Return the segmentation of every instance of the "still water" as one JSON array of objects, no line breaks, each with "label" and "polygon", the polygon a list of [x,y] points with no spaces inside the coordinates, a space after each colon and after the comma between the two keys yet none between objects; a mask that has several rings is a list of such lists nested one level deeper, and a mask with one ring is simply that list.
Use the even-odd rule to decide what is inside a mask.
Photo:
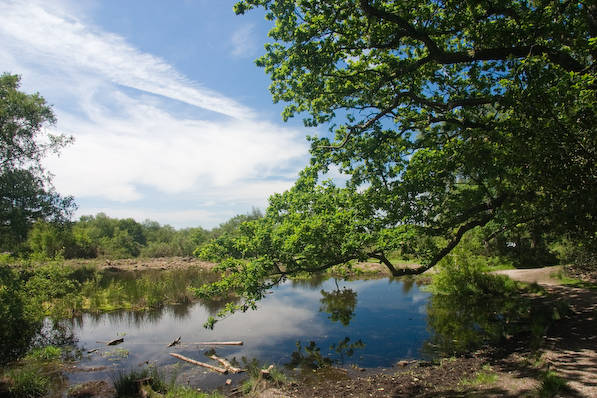
[{"label": "still water", "polygon": [[[173,352],[204,362],[213,362],[204,355],[214,348],[217,355],[241,363],[256,360],[263,365],[272,363],[291,369],[320,365],[324,362],[340,366],[379,367],[391,366],[401,359],[424,358],[423,345],[430,337],[427,322],[427,307],[430,295],[411,281],[387,279],[348,281],[330,279],[326,280],[288,281],[273,289],[269,295],[259,303],[259,310],[235,314],[217,323],[214,330],[204,329],[203,324],[209,315],[214,315],[218,310],[217,306],[200,303],[166,307],[160,310],[143,312],[118,311],[99,315],[86,314],[73,320],[72,331],[83,354],[78,366],[79,370],[69,374],[70,383],[102,378],[112,379],[118,371],[124,371],[148,364],[155,364],[161,369],[170,370],[178,375],[179,380],[212,388],[223,383],[228,376],[222,376],[180,361],[168,354]],[[195,343],[210,341],[239,341],[245,342],[242,346],[205,347]],[[115,346],[106,346],[105,342],[122,337],[124,342]],[[167,345],[180,336],[182,344],[172,347]]]}]

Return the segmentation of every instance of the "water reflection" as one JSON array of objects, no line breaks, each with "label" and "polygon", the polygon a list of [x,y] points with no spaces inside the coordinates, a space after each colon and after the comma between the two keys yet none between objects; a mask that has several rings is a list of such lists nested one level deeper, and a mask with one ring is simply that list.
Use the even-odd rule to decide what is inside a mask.
[{"label": "water reflection", "polygon": [[485,345],[502,345],[507,342],[528,347],[535,348],[542,341],[542,337],[549,326],[567,311],[567,306],[561,303],[551,304],[536,301],[520,295],[496,297],[460,296],[436,295],[429,298],[427,309],[429,329],[431,333],[431,337],[424,347],[424,351],[434,355],[457,355],[473,351]]},{"label": "water reflection", "polygon": [[[251,358],[263,363],[275,363],[292,367],[324,365],[328,363],[343,365],[354,363],[360,366],[391,366],[398,358],[420,358],[423,353],[419,350],[428,336],[425,307],[429,294],[419,289],[415,282],[405,288],[402,282],[384,280],[346,281],[319,278],[308,281],[289,281],[278,286],[260,302],[258,311],[241,312],[220,321],[214,331],[201,327],[209,314],[220,309],[218,302],[175,305],[142,312],[118,311],[105,314],[85,314],[72,320],[80,348],[96,352],[85,355],[79,364],[86,369],[106,366],[107,370],[96,374],[84,372],[70,374],[72,382],[79,382],[108,375],[119,369],[128,369],[147,362],[169,369],[176,364],[181,378],[200,381],[203,386],[222,384],[221,375],[199,373],[193,365],[182,363],[167,354],[172,352],[203,361],[207,347],[196,344],[203,341],[243,340],[244,346],[217,347],[218,356],[232,360],[236,358]],[[117,336],[124,336],[124,342],[117,347],[128,356],[116,357],[110,354],[111,348],[99,343],[111,340]],[[166,346],[179,336],[182,343],[174,347]]]},{"label": "water reflection", "polygon": [[348,326],[355,313],[355,309],[357,302],[357,294],[354,290],[346,288],[339,289],[336,279],[335,281],[336,285],[336,289],[329,292],[322,290],[320,292],[322,296],[320,300],[321,304],[319,311],[328,313],[329,314],[328,318],[334,322],[339,321],[343,326]]},{"label": "water reflection", "polygon": [[[79,365],[88,368],[108,367],[101,373],[74,373],[69,376],[74,383],[108,376],[119,369],[133,368],[144,363],[153,363],[166,369],[176,367],[181,378],[201,383],[203,389],[221,385],[223,376],[199,371],[192,365],[179,362],[167,354],[174,352],[199,360],[208,361],[204,356],[209,348],[196,343],[209,341],[244,340],[244,346],[217,347],[217,355],[233,361],[238,357],[244,362],[275,363],[291,368],[318,368],[333,364],[342,365],[355,364],[361,367],[391,366],[399,359],[428,359],[439,354],[452,355],[470,351],[484,344],[503,341],[514,335],[531,334],[533,330],[544,330],[541,322],[534,323],[540,313],[528,302],[510,298],[476,299],[468,297],[432,296],[413,279],[389,279],[346,281],[318,277],[312,280],[288,281],[275,288],[259,304],[259,310],[236,314],[219,322],[214,331],[202,328],[205,318],[219,310],[225,301],[190,303],[162,307],[146,311],[118,311],[102,314],[86,314],[73,318],[69,325],[82,350],[98,350],[83,357]],[[111,340],[117,336],[124,336],[124,342],[117,348],[128,355],[114,356],[110,348],[99,342]],[[174,347],[167,346],[180,335],[182,343]]]}]

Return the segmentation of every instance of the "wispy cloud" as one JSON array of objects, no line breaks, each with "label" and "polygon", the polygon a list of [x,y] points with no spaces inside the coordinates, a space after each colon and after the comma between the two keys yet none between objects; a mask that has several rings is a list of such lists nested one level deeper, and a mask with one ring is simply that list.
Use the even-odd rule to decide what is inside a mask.
[{"label": "wispy cloud", "polygon": [[231,52],[233,56],[240,57],[252,57],[256,52],[258,48],[257,41],[255,37],[255,26],[252,24],[245,24],[236,29],[232,34],[230,42],[231,46]]},{"label": "wispy cloud", "polygon": [[[87,22],[84,15],[72,15],[57,2],[13,1],[0,2],[0,63],[5,71],[22,74],[24,88],[39,91],[54,107],[58,119],[57,130],[75,136],[75,144],[63,150],[61,156],[48,159],[47,166],[55,176],[54,183],[59,192],[75,196],[79,202],[92,201],[94,207],[81,206],[79,214],[90,214],[97,210],[119,217],[129,215],[141,220],[154,217],[159,221],[181,226],[197,225],[214,226],[240,209],[248,210],[252,206],[263,207],[269,195],[289,187],[307,156],[307,145],[300,131],[257,119],[256,111],[214,91],[208,90],[180,74],[174,67],[158,57],[138,50],[122,37],[105,31]],[[193,197],[200,203],[216,202],[217,206],[168,209],[159,208],[148,195],[161,195],[172,199]],[[192,105],[198,112],[179,111],[181,102]],[[214,112],[205,114],[199,108]]]},{"label": "wispy cloud", "polygon": [[61,9],[51,9],[33,1],[9,1],[0,4],[0,34],[4,37],[3,44],[5,51],[12,52],[16,51],[24,57],[42,57],[46,67],[51,67],[70,71],[82,69],[90,73],[98,74],[114,83],[174,99],[212,111],[224,114],[235,118],[244,119],[254,116],[252,110],[230,99],[206,89],[187,79],[161,58],[140,51],[128,44],[124,38],[85,24],[81,20]]},{"label": "wispy cloud", "polygon": [[[60,191],[78,196],[102,197],[110,200],[126,202],[141,199],[140,186],[147,186],[165,193],[174,194],[194,191],[198,187],[214,189],[224,187],[230,187],[243,181],[270,178],[284,178],[284,170],[294,175],[295,166],[293,162],[304,156],[306,149],[300,134],[295,131],[280,132],[280,127],[267,122],[230,120],[216,122],[212,121],[177,118],[153,105],[127,96],[119,92],[113,92],[111,98],[103,98],[118,109],[118,114],[91,101],[84,118],[61,111],[57,116],[65,125],[76,126],[76,144],[63,150],[60,157],[51,159],[48,164],[51,169],[56,170],[55,184]],[[236,190],[232,195],[237,196]]]}]

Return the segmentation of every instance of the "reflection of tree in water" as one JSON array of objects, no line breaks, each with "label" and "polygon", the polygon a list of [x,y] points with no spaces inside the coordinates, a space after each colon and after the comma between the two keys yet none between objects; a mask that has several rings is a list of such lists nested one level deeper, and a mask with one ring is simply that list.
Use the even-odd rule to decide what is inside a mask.
[{"label": "reflection of tree in water", "polygon": [[432,336],[422,350],[432,354],[454,355],[469,352],[487,344],[499,344],[507,341],[523,343],[532,347],[538,344],[550,324],[568,310],[564,306],[550,305],[534,302],[527,298],[516,296],[512,297],[433,295],[430,299],[427,310],[429,326],[432,332]]},{"label": "reflection of tree in water", "polygon": [[[344,364],[346,358],[352,357],[357,349],[361,349],[366,346],[360,339],[355,342],[350,342],[350,337],[346,337],[337,344],[332,344],[327,355],[322,354],[320,349],[314,341],[310,341],[308,345],[304,346],[298,340],[296,344],[297,348],[291,355],[291,360],[285,366],[290,369],[298,368],[307,369],[317,369],[327,367],[335,363]],[[336,354],[339,358],[333,358]]]},{"label": "reflection of tree in water", "polygon": [[240,302],[240,298],[238,296],[228,295],[229,296],[215,298],[211,299],[204,299],[200,300],[201,305],[206,308],[210,316],[214,316],[224,308],[228,303],[237,304]]},{"label": "reflection of tree in water", "polygon": [[336,290],[329,292],[322,290],[321,291],[322,298],[320,299],[321,305],[319,312],[325,312],[329,314],[328,318],[335,322],[338,321],[344,326],[348,326],[352,318],[355,314],[354,312],[357,301],[357,294],[354,290],[346,288],[340,289],[336,280]]},{"label": "reflection of tree in water", "polygon": [[291,287],[299,287],[313,289],[319,288],[325,281],[329,279],[329,276],[323,273],[315,273],[304,279],[291,279]]},{"label": "reflection of tree in water", "polygon": [[350,337],[344,337],[346,338],[336,344],[332,344],[330,348],[332,351],[339,355],[338,363],[344,364],[346,357],[353,357],[355,350],[359,349],[363,349],[366,345],[360,339],[355,342],[350,343]]}]

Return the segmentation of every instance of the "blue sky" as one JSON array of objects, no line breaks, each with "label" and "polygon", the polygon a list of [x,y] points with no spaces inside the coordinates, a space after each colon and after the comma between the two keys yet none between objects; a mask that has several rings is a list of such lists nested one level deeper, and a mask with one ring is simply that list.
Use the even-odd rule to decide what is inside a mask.
[{"label": "blue sky", "polygon": [[232,11],[234,0],[175,0],[171,1],[121,0],[1,0],[0,8],[0,71],[21,74],[23,91],[40,93],[52,104],[58,120],[52,131],[74,136],[75,143],[46,161],[47,168],[54,174],[54,184],[59,193],[74,196],[79,207],[76,216],[101,212],[113,217],[132,217],[140,221],[150,219],[177,227],[203,226],[209,229],[236,214],[249,212],[253,206],[264,209],[269,195],[289,188],[308,159],[306,134],[316,135],[317,131],[306,129],[298,119],[283,124],[280,115],[283,104],[273,104],[268,90],[269,78],[263,70],[254,65],[254,59],[263,53],[263,44],[270,26],[260,9],[238,17]]}]

